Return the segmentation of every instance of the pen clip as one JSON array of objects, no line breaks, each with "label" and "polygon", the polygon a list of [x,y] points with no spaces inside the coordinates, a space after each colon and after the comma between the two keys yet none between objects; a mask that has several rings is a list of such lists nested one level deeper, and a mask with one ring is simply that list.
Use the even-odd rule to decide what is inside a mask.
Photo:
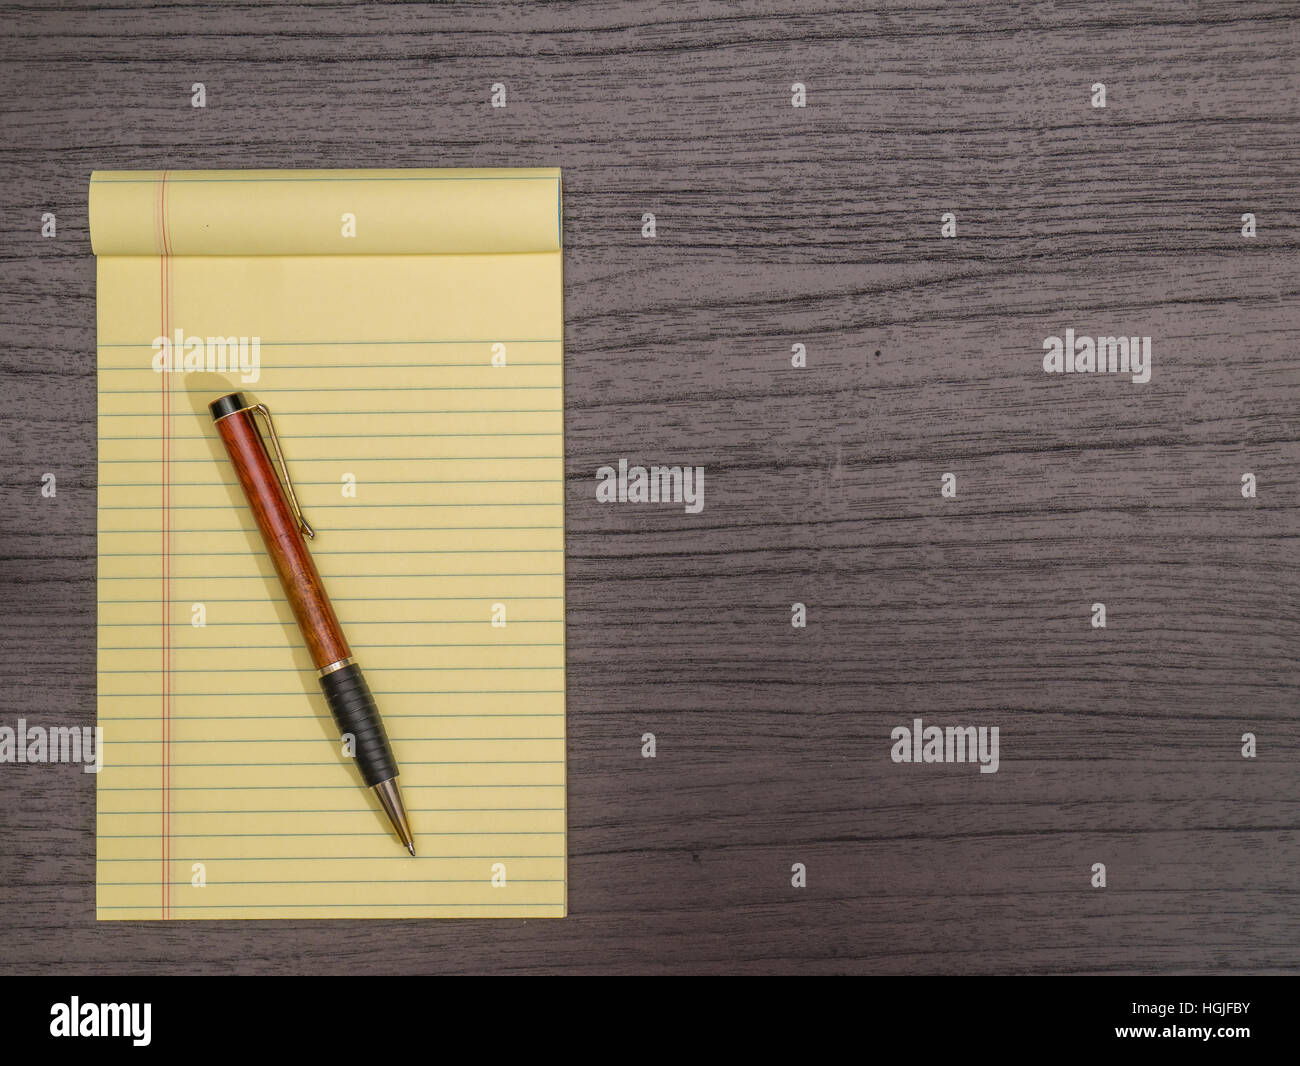
[{"label": "pen clip", "polygon": [[267,425],[272,443],[282,471],[284,482],[294,515],[298,522],[303,533],[309,538],[314,539],[315,535],[314,531],[303,515],[296,496],[270,412],[266,405],[262,403],[253,405],[253,410],[261,413]]}]

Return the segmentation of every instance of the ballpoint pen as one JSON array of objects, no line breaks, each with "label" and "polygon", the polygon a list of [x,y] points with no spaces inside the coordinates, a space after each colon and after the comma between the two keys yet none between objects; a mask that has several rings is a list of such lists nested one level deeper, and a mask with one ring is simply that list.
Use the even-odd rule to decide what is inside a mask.
[{"label": "ballpoint pen", "polygon": [[[306,641],[322,689],[340,733],[354,739],[355,758],[364,783],[374,792],[404,846],[414,856],[414,843],[397,780],[399,773],[376,703],[358,665],[353,662],[350,649],[304,539],[316,534],[302,515],[269,410],[263,403],[252,403],[239,391],[224,396],[209,405],[216,428],[228,453],[296,619]],[[281,483],[254,417],[262,415],[284,477]]]}]

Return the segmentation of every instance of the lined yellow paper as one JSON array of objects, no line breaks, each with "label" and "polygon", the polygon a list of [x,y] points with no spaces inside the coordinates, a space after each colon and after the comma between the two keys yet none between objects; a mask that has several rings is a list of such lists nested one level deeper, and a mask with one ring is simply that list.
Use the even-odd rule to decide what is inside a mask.
[{"label": "lined yellow paper", "polygon": [[[97,916],[101,919],[564,916],[566,906],[562,336],[559,170],[101,172],[91,176],[91,230],[98,263],[99,572],[98,689],[105,765],[98,778]],[[302,640],[206,408],[209,401],[238,390],[270,406],[304,513],[318,533],[310,548],[356,657],[375,691],[398,762],[419,856],[407,857],[341,746]],[[155,370],[156,338],[198,338],[171,373]],[[261,356],[254,382],[239,367],[237,338]]]}]

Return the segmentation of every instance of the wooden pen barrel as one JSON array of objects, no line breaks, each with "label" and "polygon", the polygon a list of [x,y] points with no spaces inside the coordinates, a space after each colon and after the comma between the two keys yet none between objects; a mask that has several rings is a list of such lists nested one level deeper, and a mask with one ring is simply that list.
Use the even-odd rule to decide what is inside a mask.
[{"label": "wooden pen barrel", "polygon": [[351,652],[323,585],[255,418],[253,407],[244,407],[218,416],[214,422],[232,463],[317,670],[350,657]]}]

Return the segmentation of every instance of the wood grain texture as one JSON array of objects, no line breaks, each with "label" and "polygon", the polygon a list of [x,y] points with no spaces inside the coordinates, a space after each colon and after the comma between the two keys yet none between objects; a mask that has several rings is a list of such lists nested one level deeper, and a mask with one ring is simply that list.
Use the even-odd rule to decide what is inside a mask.
[{"label": "wood grain texture", "polygon": [[[772,3],[159,5],[0,4],[0,237],[0,476],[0,723],[93,724],[95,714],[95,291],[85,212],[92,168],[562,165],[565,183],[570,912],[562,922],[94,923],[94,780],[75,767],[0,765],[0,970],[18,973],[738,972],[1005,973],[1296,972],[1300,939],[1297,506],[1299,164],[1297,10],[1287,3]],[[1042,338],[1065,330],[1152,336],[1153,381],[1042,373]],[[1001,727],[1001,770],[892,764],[889,730],[913,719]],[[597,503],[594,471],[619,459],[704,465],[705,510]],[[41,212],[58,213],[58,239],[40,239]],[[957,213],[959,237],[939,239],[942,212]],[[1107,863],[1109,888],[1089,888],[1092,863]],[[1258,759],[1239,756],[1244,731],[1259,735]],[[1088,625],[1092,602],[1107,603],[1108,628]],[[40,498],[43,472],[58,473],[58,498]],[[939,498],[942,473],[958,475],[958,498]],[[809,605],[808,629],[790,627],[794,601]],[[1107,83],[1107,109],[1088,106],[1094,81]],[[808,865],[808,888],[789,887],[793,862]],[[507,109],[487,106],[496,81],[508,85]],[[794,342],[808,345],[808,368],[789,368]],[[794,81],[808,85],[808,108],[789,106]],[[658,758],[640,758],[642,733],[657,735]],[[192,82],[206,83],[207,108],[189,106]],[[1240,496],[1245,471],[1258,475],[1258,499]],[[642,213],[657,215],[657,238],[641,238]],[[1240,236],[1244,212],[1258,216],[1258,237]]]},{"label": "wood grain texture", "polygon": [[291,505],[252,409],[242,409],[216,420],[213,429],[220,437],[263,540],[316,669],[320,670],[351,657],[350,649]]}]

